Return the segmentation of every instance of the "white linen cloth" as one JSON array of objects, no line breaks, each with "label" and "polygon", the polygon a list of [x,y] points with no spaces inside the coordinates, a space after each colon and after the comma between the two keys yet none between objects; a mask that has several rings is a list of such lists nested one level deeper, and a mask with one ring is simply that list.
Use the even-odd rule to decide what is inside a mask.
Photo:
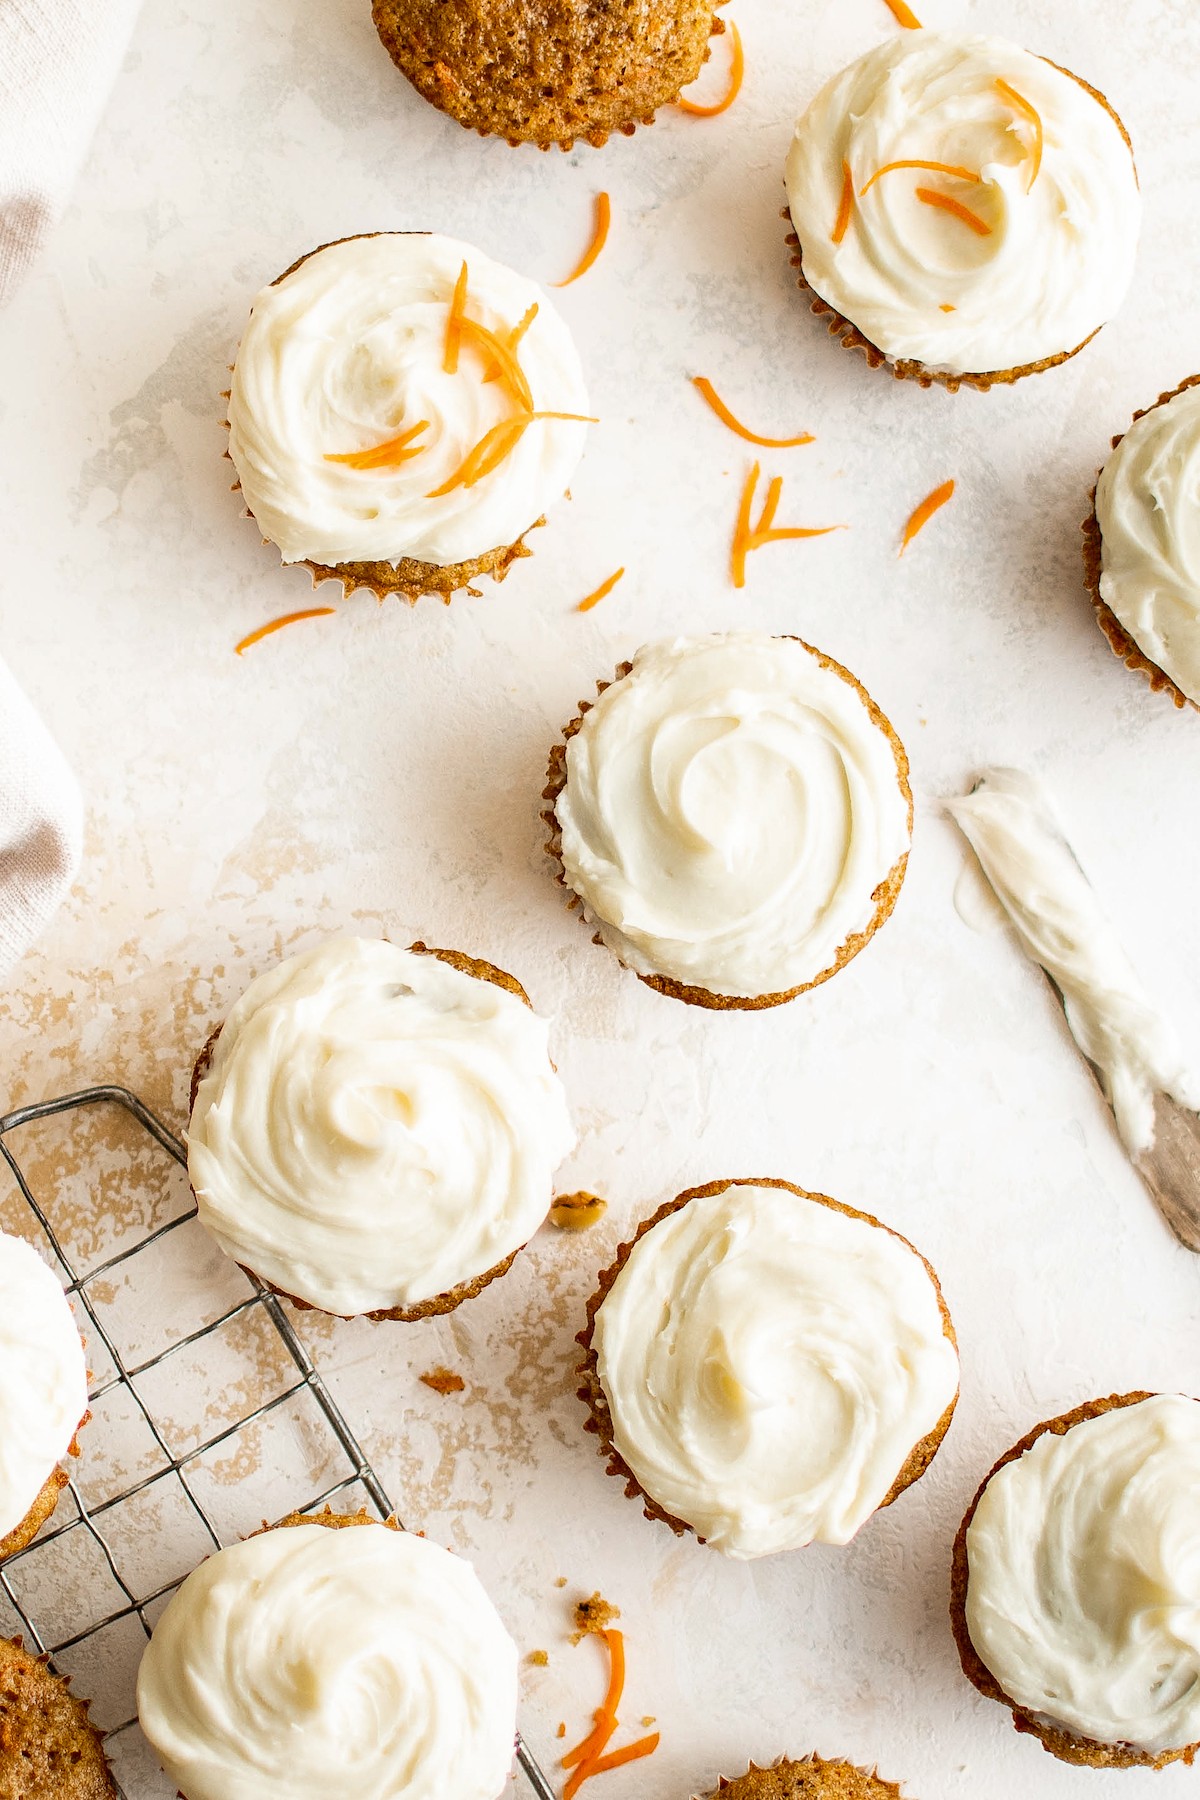
[{"label": "white linen cloth", "polygon": [[0,0],[0,305],[9,297],[65,206],[127,48],[141,0]]},{"label": "white linen cloth", "polygon": [[83,807],[78,785],[54,741],[4,663],[0,660],[0,975],[16,961],[47,924],[71,885],[81,855]]}]

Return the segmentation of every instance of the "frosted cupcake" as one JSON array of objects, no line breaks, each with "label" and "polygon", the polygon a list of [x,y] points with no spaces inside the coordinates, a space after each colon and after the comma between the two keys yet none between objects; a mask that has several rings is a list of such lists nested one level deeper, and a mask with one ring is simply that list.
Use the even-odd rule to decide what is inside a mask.
[{"label": "frosted cupcake", "polygon": [[451,594],[485,572],[501,580],[515,559],[529,554],[523,538],[563,494],[583,452],[588,406],[579,358],[564,322],[535,284],[460,241],[431,233],[385,233],[340,240],[304,257],[257,297],[235,362],[229,399],[229,451],[247,507],[284,562],[307,565],[315,583],[330,578],[383,595]]},{"label": "frosted cupcake", "polygon": [[745,1774],[734,1779],[720,1778],[715,1792],[704,1800],[904,1800],[898,1785],[880,1778],[876,1771],[863,1769],[842,1759],[829,1760],[814,1755],[798,1761],[783,1759],[769,1766],[759,1767],[752,1763]]},{"label": "frosted cupcake", "polygon": [[796,126],[785,175],[795,257],[817,314],[829,314],[829,330],[877,366],[886,360],[897,377],[987,389],[1045,369],[1077,353],[1118,309],[1131,281],[1140,221],[1140,201],[1129,135],[1103,96],[1073,75],[1001,38],[918,30],[901,32],[860,58],[823,88]]},{"label": "frosted cupcake", "polygon": [[717,1182],[683,1193],[647,1220],[602,1276],[588,1307],[582,1389],[610,1473],[626,1479],[628,1497],[642,1498],[645,1514],[743,1561],[820,1542],[843,1545],[926,1471],[946,1434],[958,1395],[958,1361],[953,1328],[933,1269],[906,1240],[871,1216],[776,1179]]},{"label": "frosted cupcake", "polygon": [[1113,439],[1113,453],[1102,472],[1093,496],[1094,509],[1084,526],[1085,574],[1099,622],[1115,654],[1148,678],[1153,689],[1168,692],[1177,706],[1200,707],[1200,376],[1193,376],[1135,417],[1129,431]]},{"label": "frosted cupcake", "polygon": [[339,936],[258,976],[205,1047],[194,1071],[187,1163],[202,1222],[226,1253],[289,1299],[336,1315],[410,1320],[450,1310],[504,1273],[551,1208],[553,1171],[575,1144],[563,1089],[548,1057],[548,1023],[534,1014],[518,981],[493,966],[451,951],[406,950],[381,941]]},{"label": "frosted cupcake", "polygon": [[0,1639],[0,1794],[7,1800],[119,1800],[102,1745],[102,1735],[90,1720],[88,1704],[71,1694],[69,1681],[53,1672],[45,1659],[24,1650],[21,1640]]},{"label": "frosted cupcake", "polygon": [[1062,1761],[1093,1767],[1161,1767],[1175,1760],[1191,1762],[1200,1745],[1200,1546],[1200,1403],[1180,1396],[1139,1392],[1092,1401],[1036,1427],[1000,1459],[981,1487],[960,1528],[953,1556],[951,1617],[964,1671],[981,1693],[1012,1708],[1013,1723]]},{"label": "frosted cupcake", "polygon": [[647,984],[670,997],[713,1008],[759,1008],[779,1004],[830,978],[862,949],[895,905],[906,867],[913,816],[906,754],[890,724],[858,681],[838,664],[798,639],[749,632],[670,640],[642,648],[574,719],[551,754],[545,818],[560,878],[603,943]]},{"label": "frosted cupcake", "polygon": [[519,144],[570,149],[577,138],[601,148],[614,131],[632,136],[638,124],[652,124],[656,109],[674,102],[707,60],[709,35],[724,29],[715,18],[716,0],[639,0],[638,6],[580,6],[572,0],[478,0],[373,0],[372,12],[377,31],[392,60],[425,99],[465,127]]},{"label": "frosted cupcake", "polygon": [[360,1519],[349,1521],[330,1515],[318,1521],[296,1521],[217,1553],[186,1578],[155,1628],[139,1672],[137,1697],[140,1726],[184,1800],[228,1800],[235,1794],[270,1800],[376,1800],[384,1794],[419,1800],[491,1800],[509,1783],[516,1729],[517,1651],[469,1564],[419,1536]]},{"label": "frosted cupcake", "polygon": [[0,1233],[0,1562],[28,1545],[54,1511],[68,1477],[61,1465],[65,1457],[79,1454],[77,1435],[88,1414],[88,1382],[84,1350],[71,1308],[56,1277],[28,1242]]}]

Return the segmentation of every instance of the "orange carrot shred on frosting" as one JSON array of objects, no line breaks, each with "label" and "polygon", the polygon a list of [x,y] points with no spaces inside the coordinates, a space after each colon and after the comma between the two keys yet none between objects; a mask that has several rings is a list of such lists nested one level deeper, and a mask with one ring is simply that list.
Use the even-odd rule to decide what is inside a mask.
[{"label": "orange carrot shred on frosting", "polygon": [[608,595],[622,578],[625,572],[623,565],[591,593],[579,602],[575,610],[582,613],[588,612]]},{"label": "orange carrot shred on frosting", "polygon": [[931,492],[914,510],[905,526],[898,554],[903,555],[904,551],[933,515],[950,500],[955,491],[955,481],[950,479]]},{"label": "orange carrot shred on frosting", "polygon": [[472,448],[459,466],[445,482],[425,496],[429,498],[441,497],[460,487],[472,487],[510,454],[530,424],[544,420],[560,420],[585,423],[598,423],[594,417],[557,412],[539,412],[527,411],[501,421],[492,427]]},{"label": "orange carrot shred on frosting", "polygon": [[951,313],[956,311],[958,309],[953,304],[947,303],[942,303],[939,309],[944,313]]},{"label": "orange carrot shred on frosting", "polygon": [[494,332],[469,317],[463,316],[458,324],[461,336],[489,355],[500,370],[501,376],[517,405],[532,411],[533,401],[528,381],[514,350]]},{"label": "orange carrot shred on frosting", "polygon": [[661,1733],[655,1732],[647,1736],[613,1752],[609,1752],[591,1764],[589,1770],[589,1775],[596,1775],[616,1768],[650,1755],[657,1749],[661,1739]]},{"label": "orange carrot shred on frosting", "polygon": [[711,381],[704,377],[691,377],[693,383],[716,415],[726,426],[744,440],[757,445],[773,448],[783,448],[807,445],[815,441],[813,434],[805,433],[785,438],[771,438],[754,433],[741,423],[719,397]]},{"label": "orange carrot shred on frosting", "polygon": [[461,331],[461,323],[465,314],[468,278],[468,265],[464,260],[452,294],[447,322],[443,363],[444,371],[448,374],[457,373]]},{"label": "orange carrot shred on frosting", "polygon": [[422,453],[425,446],[409,447],[417,436],[429,427],[429,420],[422,420],[406,431],[378,445],[356,452],[325,455],[324,460],[362,470],[367,470],[398,465]]},{"label": "orange carrot shred on frosting", "polygon": [[838,214],[831,235],[832,242],[837,245],[842,242],[849,227],[854,205],[855,189],[854,178],[849,162],[843,159],[843,185]]},{"label": "orange carrot shred on frosting", "polygon": [[[509,350],[515,355],[522,340],[538,314],[539,304],[535,301],[529,308],[515,327],[508,332],[504,340]],[[498,364],[494,364],[484,378],[486,383],[498,379],[503,372]]]},{"label": "orange carrot shred on frosting", "polygon": [[707,118],[718,116],[730,108],[740,93],[745,73],[745,60],[743,43],[736,23],[730,20],[729,25],[732,48],[729,82],[725,96],[718,102],[711,105],[698,104],[681,97],[676,102],[680,110],[692,116]]},{"label": "orange carrot shred on frosting", "polygon": [[922,29],[921,23],[906,3],[906,0],[884,0],[886,4],[899,24],[906,29]]},{"label": "orange carrot shred on frosting", "polygon": [[926,188],[918,187],[916,191],[916,198],[924,204],[947,212],[959,219],[979,236],[987,236],[992,234],[992,228],[984,219],[951,196]]},{"label": "orange carrot shred on frosting", "polygon": [[917,169],[940,173],[977,184],[982,179],[979,172],[965,167],[946,164],[939,161],[916,159],[902,159],[885,164],[874,173],[859,191],[859,198],[863,197],[883,176],[896,170]]},{"label": "orange carrot shred on frosting", "polygon": [[1002,78],[996,78],[995,87],[1002,97],[1018,110],[1033,127],[1034,135],[1031,153],[1031,172],[1026,191],[1031,191],[1040,171],[1044,146],[1044,128],[1040,113],[1021,93]]},{"label": "orange carrot shred on frosting", "polygon": [[307,619],[333,615],[334,607],[321,607],[293,612],[270,621],[247,635],[235,647],[235,652],[239,657],[250,647],[270,635],[295,622]]},{"label": "orange carrot shred on frosting", "polygon": [[595,223],[592,240],[580,261],[566,278],[554,285],[561,288],[571,284],[582,276],[594,265],[606,243],[611,221],[611,201],[608,193],[603,191],[596,195]]},{"label": "orange carrot shred on frosting", "polygon": [[734,587],[741,588],[745,586],[745,564],[747,554],[771,542],[813,538],[846,528],[840,525],[820,528],[794,527],[775,528],[773,523],[782,491],[783,479],[780,475],[771,479],[757,524],[752,527],[750,522],[754,499],[761,471],[759,464],[755,462],[743,490],[735,528],[731,558],[731,572]]}]

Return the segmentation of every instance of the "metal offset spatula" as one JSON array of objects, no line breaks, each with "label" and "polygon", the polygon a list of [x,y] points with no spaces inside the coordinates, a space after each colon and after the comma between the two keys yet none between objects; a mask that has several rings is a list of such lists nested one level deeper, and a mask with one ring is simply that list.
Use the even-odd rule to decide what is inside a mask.
[{"label": "metal offset spatula", "polygon": [[1187,1248],[1200,1253],[1200,1075],[1188,1068],[1172,1028],[1147,995],[1058,824],[1047,797],[1033,778],[1015,769],[986,770],[968,796],[945,804],[971,844],[989,883],[1030,957],[1044,970],[1062,1007],[1071,1033],[1098,1082],[1134,1166],[1174,1234]]}]

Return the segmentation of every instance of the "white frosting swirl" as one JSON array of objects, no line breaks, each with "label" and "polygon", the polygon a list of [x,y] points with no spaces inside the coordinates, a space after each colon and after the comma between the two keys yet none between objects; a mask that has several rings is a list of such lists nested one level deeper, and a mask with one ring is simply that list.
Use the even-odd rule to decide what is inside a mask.
[{"label": "white frosting swirl", "polygon": [[291,1526],[266,1533],[210,1556],[179,1588],[153,1632],[139,1671],[137,1697],[140,1725],[169,1775],[189,1800],[438,1800],[495,1800],[508,1783],[516,1730],[517,1651],[469,1563],[418,1536],[366,1523],[351,1527]]},{"label": "white frosting swirl", "polygon": [[1047,1433],[990,1478],[966,1535],[969,1574],[965,1612],[972,1644],[1006,1695],[1025,1709],[1100,1744],[1128,1743],[1156,1755],[1200,1740],[1200,1404],[1180,1396],[1160,1395],[1074,1425],[1063,1435]]},{"label": "white frosting swirl", "polygon": [[[915,360],[938,372],[983,373],[1019,367],[1078,347],[1117,311],[1133,274],[1141,205],[1131,153],[1113,117],[1078,81],[1002,38],[923,30],[898,32],[828,82],[800,120],[785,168],[789,203],[808,284],[892,360]],[[979,216],[991,234],[980,235],[962,220],[916,199],[918,186],[949,194]],[[906,158],[933,161],[979,174],[978,184],[912,168],[889,173],[862,192],[878,169]],[[1031,187],[1036,127],[1026,113],[995,86],[1000,78],[1039,113],[1045,138],[1040,169]],[[856,187],[853,214],[840,244],[832,241],[842,199],[844,161]]]},{"label": "white frosting swirl", "polygon": [[88,1408],[87,1374],[84,1350],[71,1308],[55,1275],[29,1243],[0,1232],[0,1540],[22,1523],[49,1477],[66,1453]]},{"label": "white frosting swirl", "polygon": [[1106,464],[1096,490],[1096,512],[1102,535],[1101,596],[1139,647],[1192,700],[1200,704],[1200,387],[1190,387],[1134,422]]},{"label": "white frosting swirl", "polygon": [[664,975],[725,996],[754,997],[804,986],[831,970],[847,940],[873,922],[877,889],[909,848],[910,802],[894,748],[852,678],[799,640],[748,632],[662,642],[637,651],[631,672],[602,693],[567,746],[567,784],[555,803],[565,875],[610,948],[637,973]]},{"label": "white frosting swirl", "polygon": [[1018,770],[997,768],[985,771],[970,794],[945,804],[972,846],[1026,953],[1047,972],[1062,997],[1067,1023],[1083,1055],[1092,1064],[1127,1149],[1134,1159],[1153,1145],[1155,1096],[1160,1089],[1187,1107],[1200,1108],[1200,1076],[1188,1066],[1172,1026],[1147,995],[1112,926],[1062,834],[1045,793],[1033,778]]},{"label": "white frosting swirl", "polygon": [[[589,414],[580,361],[566,326],[540,288],[466,243],[431,234],[390,233],[345,241],[320,250],[256,298],[236,362],[229,405],[230,451],[247,505],[285,562],[401,561],[406,556],[442,566],[467,560],[514,542],[562,495],[582,454],[586,427],[554,419],[530,425],[510,455],[477,485],[431,499],[490,428],[515,412],[503,382],[483,380],[486,369],[478,351],[464,344],[455,375],[443,368],[447,315],[462,262],[467,261],[469,316],[502,336],[518,325],[531,304],[539,308],[517,351],[537,410]],[[425,419],[422,453],[398,466],[363,470],[326,459],[385,443]]]},{"label": "white frosting swirl", "polygon": [[551,1203],[553,1171],[575,1144],[564,1093],[548,1055],[548,1025],[511,992],[439,961],[378,940],[340,937],[287,960],[255,980],[230,1013],[198,1090],[189,1130],[189,1172],[203,1222],[227,1254],[290,1294],[336,1314],[416,1305],[487,1271],[523,1245],[542,1223]]},{"label": "white frosting swirl", "polygon": [[935,1285],[918,1255],[887,1228],[785,1189],[745,1181],[689,1201],[638,1239],[596,1315],[594,1334],[599,1379],[611,1413],[615,1446],[648,1495],[720,1550],[742,1560],[813,1543],[846,1544],[885,1499],[912,1450],[938,1423],[958,1391],[958,1358],[945,1330]]}]

